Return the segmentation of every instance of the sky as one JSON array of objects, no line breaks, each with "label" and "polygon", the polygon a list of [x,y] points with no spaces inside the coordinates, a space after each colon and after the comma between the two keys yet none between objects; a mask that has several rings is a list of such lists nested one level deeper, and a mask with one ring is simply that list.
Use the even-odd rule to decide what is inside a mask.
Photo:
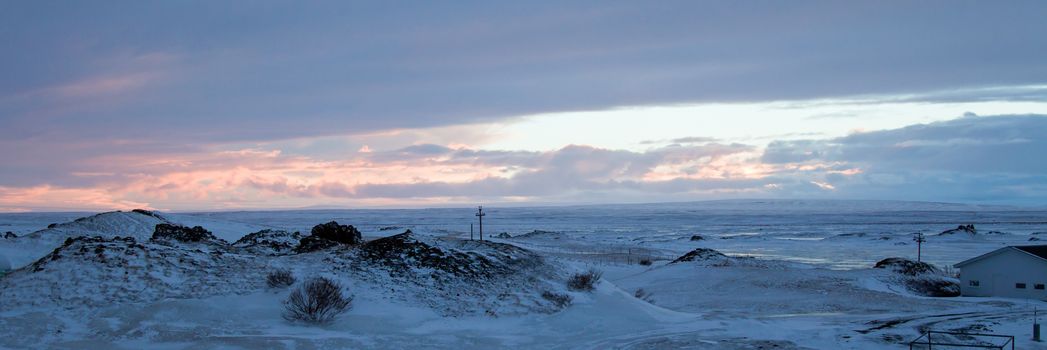
[{"label": "sky", "polygon": [[410,1],[168,1],[9,1],[0,8],[0,212],[131,209],[189,210],[403,207],[661,202],[746,198],[879,199],[1047,206],[1047,20],[1047,3],[1040,1],[657,1],[414,2]]}]

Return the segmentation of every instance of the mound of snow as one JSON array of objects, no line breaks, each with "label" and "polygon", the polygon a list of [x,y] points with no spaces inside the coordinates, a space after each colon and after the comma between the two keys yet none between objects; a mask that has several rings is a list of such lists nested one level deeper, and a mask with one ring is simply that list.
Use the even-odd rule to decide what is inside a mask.
[{"label": "mound of snow", "polygon": [[249,234],[236,241],[233,246],[255,254],[264,255],[278,255],[291,253],[300,242],[302,235],[298,232],[289,232],[281,230],[275,230],[267,229]]},{"label": "mound of snow", "polygon": [[237,295],[265,291],[266,273],[278,269],[290,269],[300,278],[321,275],[337,278],[352,289],[367,290],[407,305],[426,307],[441,315],[510,315],[557,312],[565,306],[541,296],[546,292],[564,293],[566,272],[561,266],[549,263],[533,252],[510,245],[491,242],[444,240],[407,232],[358,245],[306,254],[288,254],[298,234],[279,231],[262,231],[247,236],[232,245],[226,244],[203,229],[161,224],[152,240],[138,240],[133,237],[71,237],[53,251],[29,265],[0,278],[0,310],[32,310],[43,305],[56,305],[72,312],[88,314],[104,306],[126,303],[149,303],[167,299],[200,298],[218,295]]},{"label": "mound of snow", "polygon": [[221,250],[205,251],[154,242],[140,242],[132,237],[78,237],[68,239],[51,253],[25,268],[14,271],[0,280],[0,306],[6,310],[17,308],[56,304],[65,308],[92,308],[124,303],[152,302],[170,298],[196,298],[219,295],[248,293],[263,288],[266,271],[262,262],[252,256],[225,253]]},{"label": "mound of snow", "polygon": [[954,297],[960,295],[959,280],[946,275],[938,268],[930,264],[897,257],[883,259],[875,264],[874,268],[887,269],[894,272],[894,276],[889,276],[882,282],[901,285],[913,293],[918,295],[934,297]]},{"label": "mound of snow", "polygon": [[548,291],[558,292],[565,289],[563,268],[549,263],[531,251],[511,245],[486,241],[473,241],[435,238],[408,232],[367,242],[346,254],[329,253],[332,258],[324,260],[331,262],[338,273],[349,273],[357,279],[389,288],[395,286],[404,289],[398,295],[405,300],[420,302],[445,316],[475,315],[514,315],[532,313],[550,313],[560,310],[563,306],[541,296]]},{"label": "mound of snow", "polygon": [[50,241],[57,243],[69,238],[83,236],[97,236],[110,238],[115,237],[132,237],[142,241],[150,239],[157,224],[170,224],[171,222],[156,213],[141,210],[135,210],[128,212],[117,211],[102,213],[77,219],[66,223],[49,225],[49,228],[30,233],[26,238]]},{"label": "mound of snow", "polygon": [[697,248],[670,262],[669,264],[675,264],[686,263],[706,267],[742,267],[765,268],[781,268],[786,266],[783,262],[777,261],[760,260],[752,257],[736,257],[728,256],[716,250],[707,248]]}]

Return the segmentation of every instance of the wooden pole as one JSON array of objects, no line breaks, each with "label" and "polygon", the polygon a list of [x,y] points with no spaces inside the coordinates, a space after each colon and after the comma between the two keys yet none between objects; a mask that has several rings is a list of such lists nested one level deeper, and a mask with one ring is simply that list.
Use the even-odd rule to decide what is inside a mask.
[{"label": "wooden pole", "polygon": [[482,206],[478,206],[478,210],[477,214],[475,214],[479,219],[479,237],[480,241],[483,241],[483,230],[482,219],[484,215],[485,217],[485,213],[483,213]]},{"label": "wooden pole", "polygon": [[917,232],[915,237],[914,239],[918,244],[918,262],[922,262],[922,243],[926,241],[922,232]]}]

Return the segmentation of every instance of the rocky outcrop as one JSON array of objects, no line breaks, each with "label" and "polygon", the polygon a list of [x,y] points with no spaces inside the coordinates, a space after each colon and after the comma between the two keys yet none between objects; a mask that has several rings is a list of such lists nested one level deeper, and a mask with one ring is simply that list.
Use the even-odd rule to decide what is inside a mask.
[{"label": "rocky outcrop", "polygon": [[959,234],[967,234],[972,236],[977,234],[977,230],[972,223],[965,225],[959,225],[957,228],[944,231],[939,234],[939,236],[945,236]]},{"label": "rocky outcrop", "polygon": [[174,241],[187,243],[194,242],[213,242],[219,240],[210,232],[200,226],[188,227],[179,225],[162,223],[156,225],[155,230],[150,240],[159,241]]},{"label": "rocky outcrop", "polygon": [[892,257],[881,260],[874,265],[874,268],[888,269],[901,274],[912,276],[931,273],[936,274],[940,274],[941,272],[938,268],[928,263],[914,261],[909,259],[897,257]]},{"label": "rocky outcrop", "polygon": [[670,262],[670,264],[686,262],[692,262],[709,263],[714,265],[721,264],[726,264],[729,258],[725,255],[713,249],[705,248],[697,248]]},{"label": "rocky outcrop", "polygon": [[446,251],[419,239],[409,230],[401,234],[378,239],[368,242],[361,246],[358,255],[360,259],[389,268],[395,273],[402,273],[412,269],[433,269],[457,275],[477,277],[502,272],[509,272],[502,267],[497,266],[491,260],[484,256],[453,251]]},{"label": "rocky outcrop", "polygon": [[299,245],[293,250],[297,253],[306,253],[324,250],[342,245],[337,242],[313,236],[306,236],[300,240]]},{"label": "rocky outcrop", "polygon": [[300,253],[305,253],[318,251],[344,245],[347,246],[354,246],[362,243],[362,235],[356,228],[351,225],[341,225],[334,221],[314,226],[311,230],[311,235],[305,237],[300,240],[299,245],[295,248],[295,252]]},{"label": "rocky outcrop", "polygon": [[16,234],[10,231],[7,231],[4,235],[3,237],[6,239],[14,239],[18,237]]},{"label": "rocky outcrop", "polygon": [[299,232],[290,232],[282,230],[277,230],[265,229],[245,236],[233,243],[233,246],[254,254],[269,255],[276,255],[287,254],[293,252],[296,246],[300,244],[302,237]]},{"label": "rocky outcrop", "polygon": [[690,237],[690,241],[700,241],[705,239],[705,238],[699,235],[693,235]]},{"label": "rocky outcrop", "polygon": [[563,237],[563,233],[549,231],[539,230],[534,230],[531,232],[521,234],[512,238],[529,239],[560,239]]},{"label": "rocky outcrop", "polygon": [[143,209],[132,209],[131,212],[140,214],[153,217],[162,220],[166,220],[166,219],[157,213],[155,212]]},{"label": "rocky outcrop", "polygon": [[356,228],[351,225],[339,225],[335,220],[327,223],[314,226],[311,231],[311,236],[325,239],[339,243],[349,245],[356,245],[362,243],[362,235]]},{"label": "rocky outcrop", "polygon": [[508,239],[513,237],[507,232],[502,232],[495,236],[497,238],[504,239]]}]

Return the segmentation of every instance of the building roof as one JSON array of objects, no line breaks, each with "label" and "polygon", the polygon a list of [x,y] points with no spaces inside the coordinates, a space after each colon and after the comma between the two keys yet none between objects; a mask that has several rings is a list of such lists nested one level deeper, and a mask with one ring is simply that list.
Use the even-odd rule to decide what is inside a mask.
[{"label": "building roof", "polygon": [[1047,262],[1047,245],[1031,245],[1027,246],[1008,246],[990,252],[955,264],[954,267],[961,267],[1003,252],[1010,250],[1015,250],[1035,257]]},{"label": "building roof", "polygon": [[1032,245],[1030,246],[1015,246],[1015,248],[1019,249],[1026,252],[1037,256],[1043,259],[1047,259],[1047,245]]}]

